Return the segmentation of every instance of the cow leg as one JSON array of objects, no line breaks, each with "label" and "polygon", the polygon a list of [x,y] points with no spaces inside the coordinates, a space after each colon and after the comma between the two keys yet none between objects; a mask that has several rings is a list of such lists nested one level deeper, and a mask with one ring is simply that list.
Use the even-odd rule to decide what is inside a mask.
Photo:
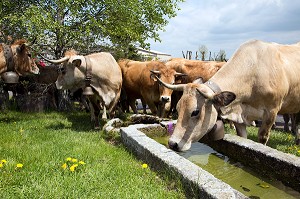
[{"label": "cow leg", "polygon": [[137,113],[137,108],[135,103],[136,99],[128,99],[128,103],[131,108],[133,112],[133,113],[137,114],[138,112]]},{"label": "cow leg", "polygon": [[275,122],[277,114],[277,111],[271,110],[269,113],[265,112],[262,120],[262,124],[260,128],[259,127],[258,136],[258,141],[263,144],[264,144],[265,146],[268,141],[270,135],[270,131],[272,127],[272,126]]},{"label": "cow leg", "polygon": [[283,114],[282,117],[283,115],[284,123],[284,131],[287,132],[289,131],[289,125],[290,115],[288,114]]},{"label": "cow leg", "polygon": [[98,130],[99,128],[100,130],[100,125],[98,117],[100,113],[100,108],[98,104],[97,106],[97,101],[96,99],[92,97],[88,97],[89,104],[91,116],[91,120],[94,124],[94,129]]},{"label": "cow leg", "polygon": [[300,145],[300,112],[297,113],[292,115],[293,118],[294,116],[294,122],[292,122],[292,132],[294,128],[295,134],[295,141],[296,145]]},{"label": "cow leg", "polygon": [[238,136],[245,138],[247,138],[247,136],[246,125],[242,123],[239,123],[233,122],[234,125]]},{"label": "cow leg", "polygon": [[297,129],[296,130],[297,125],[296,124],[296,118],[299,113],[300,115],[300,112],[295,114],[290,114],[291,124],[291,130],[292,134],[296,135]]},{"label": "cow leg", "polygon": [[107,120],[107,112],[106,107],[104,104],[102,108],[103,108],[102,118],[103,120]]},{"label": "cow leg", "polygon": [[145,109],[147,109],[147,105],[144,99],[142,97],[141,100],[143,108],[143,113],[146,114],[147,114],[147,110]]},{"label": "cow leg", "polygon": [[158,114],[157,107],[153,102],[147,102],[148,105],[150,110],[152,111],[150,112],[154,115],[157,115]]}]

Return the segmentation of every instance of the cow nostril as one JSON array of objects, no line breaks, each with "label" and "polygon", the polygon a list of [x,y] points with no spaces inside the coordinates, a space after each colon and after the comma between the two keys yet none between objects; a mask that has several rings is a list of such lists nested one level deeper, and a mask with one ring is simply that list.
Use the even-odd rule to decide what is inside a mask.
[{"label": "cow nostril", "polygon": [[161,101],[164,102],[169,102],[170,100],[170,98],[168,97],[161,97]]},{"label": "cow nostril", "polygon": [[168,142],[169,148],[175,151],[178,151],[178,143],[174,142],[169,140]]}]

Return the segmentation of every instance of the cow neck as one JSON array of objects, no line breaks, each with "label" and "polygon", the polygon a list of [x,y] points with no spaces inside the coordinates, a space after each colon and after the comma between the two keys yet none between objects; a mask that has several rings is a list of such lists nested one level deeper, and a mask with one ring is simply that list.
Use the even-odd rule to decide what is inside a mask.
[{"label": "cow neck", "polygon": [[86,80],[91,80],[92,76],[92,67],[90,61],[90,59],[86,56],[84,56],[86,64],[86,69],[85,73],[86,71],[85,76]]},{"label": "cow neck", "polygon": [[14,67],[13,54],[10,46],[3,43],[2,44],[4,55],[6,62],[7,71],[14,71]]},{"label": "cow neck", "polygon": [[215,83],[212,81],[209,80],[204,83],[204,84],[210,88],[214,93],[220,93],[221,91],[220,87]]}]

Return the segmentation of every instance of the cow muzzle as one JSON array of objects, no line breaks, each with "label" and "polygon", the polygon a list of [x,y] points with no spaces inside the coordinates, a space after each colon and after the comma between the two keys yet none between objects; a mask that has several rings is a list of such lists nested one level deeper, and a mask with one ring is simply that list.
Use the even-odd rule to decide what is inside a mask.
[{"label": "cow muzzle", "polygon": [[160,101],[166,103],[170,101],[171,101],[171,100],[170,96],[161,96],[160,100],[162,100]]}]

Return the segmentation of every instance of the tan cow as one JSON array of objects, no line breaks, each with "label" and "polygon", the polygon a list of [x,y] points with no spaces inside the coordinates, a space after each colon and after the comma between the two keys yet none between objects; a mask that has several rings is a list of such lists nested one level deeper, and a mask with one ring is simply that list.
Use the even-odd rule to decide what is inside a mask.
[{"label": "tan cow", "polygon": [[123,87],[125,91],[130,105],[134,112],[136,113],[135,102],[136,99],[142,99],[149,107],[152,113],[161,117],[165,117],[165,113],[170,109],[171,99],[171,95],[173,91],[162,86],[160,86],[156,79],[151,77],[151,73],[155,74],[161,77],[162,80],[171,84],[175,82],[176,77],[182,76],[182,73],[177,73],[174,69],[170,69],[166,67],[164,63],[159,61],[148,61],[144,62],[128,60],[121,60],[118,62],[122,70],[123,78]]},{"label": "tan cow", "polygon": [[121,70],[117,63],[111,54],[103,52],[99,53],[94,53],[86,56],[78,55],[73,51],[68,51],[70,52],[66,52],[65,56],[59,60],[46,60],[52,63],[58,64],[62,64],[61,71],[56,82],[57,89],[68,89],[74,91],[85,87],[85,80],[87,75],[91,77],[91,85],[94,95],[88,96],[90,104],[91,115],[91,119],[95,124],[95,128],[98,129],[99,125],[98,117],[100,113],[100,109],[104,109],[104,114],[103,118],[106,118],[105,110],[107,108],[110,114],[110,117],[113,117],[115,108],[120,96],[122,84],[122,75]]},{"label": "tan cow", "polygon": [[39,69],[36,64],[34,60],[31,56],[29,47],[25,40],[16,40],[12,45],[0,44],[0,74],[1,74],[8,71],[13,71],[17,73],[18,75],[39,74]]},{"label": "tan cow", "polygon": [[[258,138],[260,143],[266,144],[269,138],[270,130],[275,121],[277,114],[296,113],[300,111],[300,48],[300,44],[286,45],[282,45],[274,43],[268,43],[256,40],[252,40],[241,45],[230,60],[211,78],[205,84],[195,83],[178,85],[162,84],[171,89],[183,91],[183,95],[178,103],[177,107],[179,114],[177,123],[174,132],[169,140],[169,147],[175,150],[180,151],[189,149],[192,142],[196,142],[200,139],[212,129],[216,123],[218,115],[225,119],[233,121],[236,125],[238,135],[246,137],[246,125],[250,125],[255,120],[262,119],[262,124],[258,131]],[[297,128],[296,143],[299,144],[299,127]]]}]

